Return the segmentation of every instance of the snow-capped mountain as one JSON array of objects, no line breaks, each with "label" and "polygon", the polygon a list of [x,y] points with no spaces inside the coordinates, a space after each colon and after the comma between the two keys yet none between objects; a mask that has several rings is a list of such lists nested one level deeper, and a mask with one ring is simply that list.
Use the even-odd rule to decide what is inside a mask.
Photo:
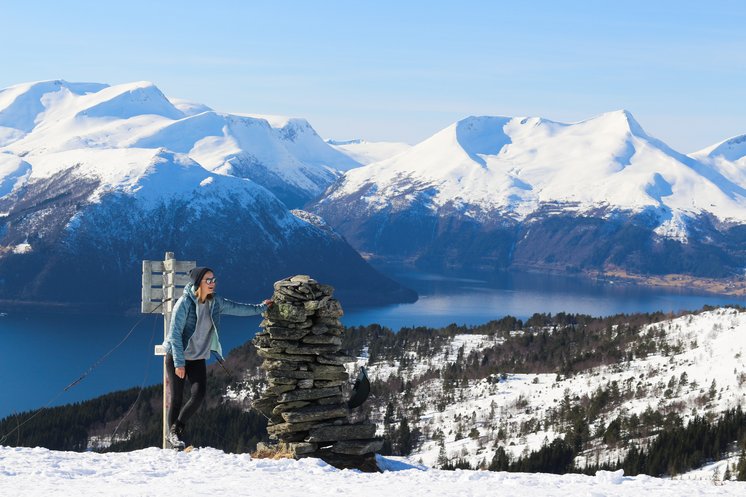
[{"label": "snow-capped mountain", "polygon": [[[113,86],[52,81],[15,86],[0,92],[0,273],[0,297],[6,304],[28,300],[52,302],[105,302],[128,308],[138,296],[140,260],[162,258],[165,251],[175,251],[177,259],[194,259],[237,277],[232,282],[225,278],[224,290],[251,299],[272,293],[272,282],[290,274],[309,272],[338,286],[340,292],[354,299],[358,279],[382,290],[364,298],[380,296],[385,300],[414,297],[374,270],[331,228],[320,228],[289,211],[286,202],[305,200],[322,189],[339,174],[323,160],[336,158],[344,165],[348,159],[326,145],[305,122],[292,121],[278,130],[263,119],[216,113],[200,105],[186,102],[172,103],[150,82]],[[70,288],[71,281],[84,283]]]},{"label": "snow-capped mountain", "polygon": [[251,179],[274,193],[291,207],[298,207],[319,194],[338,177],[337,171],[355,167],[357,163],[326,144],[305,120],[284,118],[280,125],[275,117],[271,123],[265,118],[217,112],[203,105],[178,100],[170,101],[153,83],[141,82],[112,86],[49,81],[19,85],[0,91],[0,147],[14,154],[34,156],[79,149],[162,148],[187,155],[209,171]]},{"label": "snow-capped mountain", "polygon": [[[645,273],[656,267],[640,266],[639,259],[672,243],[691,258],[709,238],[720,238],[735,226],[746,225],[746,180],[735,159],[737,139],[727,141],[729,153],[723,155],[724,144],[709,151],[719,162],[681,154],[646,133],[628,111],[615,111],[572,125],[539,118],[471,117],[461,120],[395,157],[349,171],[312,207],[361,251],[393,259],[412,258],[438,266],[458,265],[466,258],[475,266],[500,267],[520,265],[583,269],[617,266]],[[745,266],[742,247],[737,258],[729,248],[723,256],[719,239],[718,258],[730,271]],[[696,272],[696,268],[668,264],[661,272]],[[630,236],[637,239],[631,247]]]},{"label": "snow-capped mountain", "polygon": [[402,153],[410,149],[411,145],[401,142],[371,142],[361,139],[339,141],[341,140],[327,140],[326,142],[333,147],[351,158],[362,165],[367,165],[376,162],[382,161]]}]

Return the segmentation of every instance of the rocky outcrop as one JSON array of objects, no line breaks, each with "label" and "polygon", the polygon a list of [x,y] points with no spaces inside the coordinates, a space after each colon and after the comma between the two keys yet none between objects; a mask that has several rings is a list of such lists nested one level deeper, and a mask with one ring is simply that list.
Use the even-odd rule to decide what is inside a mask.
[{"label": "rocky outcrop", "polygon": [[282,444],[282,451],[292,453],[294,457],[318,457],[337,467],[376,471],[375,452],[383,446],[383,440],[375,437],[376,425],[365,421],[352,421],[343,389],[350,378],[344,364],[355,359],[340,352],[342,328],[339,318],[344,314],[340,304],[333,296],[333,287],[318,283],[308,276],[299,275],[274,283],[273,305],[264,313],[263,330],[253,339],[259,355],[264,358],[263,368],[267,371],[268,387],[254,406],[269,419],[267,430],[271,438]]}]

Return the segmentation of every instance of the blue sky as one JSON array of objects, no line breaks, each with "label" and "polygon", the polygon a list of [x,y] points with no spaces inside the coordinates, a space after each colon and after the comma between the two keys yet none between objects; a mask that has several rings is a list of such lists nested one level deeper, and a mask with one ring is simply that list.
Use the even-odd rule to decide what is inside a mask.
[{"label": "blue sky", "polygon": [[417,141],[468,115],[542,116],[556,121],[573,122],[622,107],[631,111],[648,132],[683,152],[690,152],[735,135],[746,134],[746,2],[730,1],[691,2],[683,1],[531,1],[521,2],[353,1],[211,2],[111,1],[5,1],[0,6],[0,87],[36,80],[61,79],[115,84],[141,80],[153,81],[166,95],[204,103],[220,111],[305,116],[324,138]]}]

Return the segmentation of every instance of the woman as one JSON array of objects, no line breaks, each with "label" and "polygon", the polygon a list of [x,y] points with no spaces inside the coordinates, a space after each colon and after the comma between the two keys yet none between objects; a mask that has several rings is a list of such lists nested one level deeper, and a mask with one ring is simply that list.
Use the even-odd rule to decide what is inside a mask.
[{"label": "woman", "polygon": [[[222,351],[219,341],[217,325],[221,314],[244,316],[258,315],[274,303],[270,300],[264,300],[262,304],[245,304],[231,301],[214,294],[217,280],[212,269],[205,267],[195,267],[189,273],[192,283],[186,285],[183,295],[178,299],[173,310],[168,337],[164,343],[166,351],[166,365],[170,388],[171,401],[168,411],[169,434],[166,439],[172,448],[184,449],[183,432],[186,423],[203,401],[206,389],[206,360],[214,350],[220,359]],[[191,399],[182,407],[185,378],[188,378],[191,385]]]}]

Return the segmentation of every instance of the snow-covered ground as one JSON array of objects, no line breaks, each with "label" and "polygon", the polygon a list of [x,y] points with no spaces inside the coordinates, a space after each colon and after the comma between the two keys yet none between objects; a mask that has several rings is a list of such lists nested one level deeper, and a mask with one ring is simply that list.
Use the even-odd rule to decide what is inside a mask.
[{"label": "snow-covered ground", "polygon": [[[640,341],[647,339],[657,343],[657,352],[566,376],[554,374],[517,374],[507,371],[499,378],[480,379],[453,389],[451,402],[438,406],[436,399],[444,397],[443,381],[438,378],[426,381],[418,386],[414,398],[424,399],[418,426],[425,433],[426,441],[411,457],[430,466],[436,466],[441,446],[433,437],[436,432],[442,433],[444,447],[448,459],[465,458],[473,467],[491,461],[496,449],[494,444],[499,429],[505,433],[504,448],[514,459],[526,455],[563,434],[562,426],[552,423],[553,415],[563,402],[578,403],[586,394],[589,398],[600,389],[617,388],[623,401],[611,404],[590,428],[595,433],[601,423],[607,424],[619,416],[641,415],[646,409],[679,413],[685,424],[695,415],[711,414],[716,416],[739,405],[746,406],[746,313],[726,307],[645,326],[640,332]],[[367,357],[361,357],[350,371],[366,365],[370,378],[384,380],[397,373],[410,382],[430,369],[438,370],[455,361],[461,348],[464,357],[490,347],[499,347],[504,338],[485,335],[456,335],[439,354],[414,360],[404,369],[397,361],[368,364]],[[613,461],[627,452],[620,447],[608,448],[598,446],[577,457],[576,464]],[[380,423],[383,413],[375,413],[376,421]],[[714,468],[708,471],[711,478]]]},{"label": "snow-covered ground", "polygon": [[599,472],[595,476],[534,474],[479,471],[448,471],[420,468],[399,460],[379,458],[379,464],[388,469],[382,473],[369,474],[348,470],[338,470],[317,459],[293,460],[252,459],[249,455],[226,454],[212,448],[196,449],[189,453],[180,453],[152,448],[126,453],[85,453],[59,452],[42,449],[0,447],[0,495],[17,497],[34,496],[157,496],[185,494],[191,495],[293,497],[347,495],[379,497],[383,495],[491,497],[524,496],[528,493],[539,496],[590,496],[594,497],[619,496],[741,496],[746,495],[746,482],[715,483],[710,480],[676,480],[652,478],[647,476],[625,477],[619,472]]}]

